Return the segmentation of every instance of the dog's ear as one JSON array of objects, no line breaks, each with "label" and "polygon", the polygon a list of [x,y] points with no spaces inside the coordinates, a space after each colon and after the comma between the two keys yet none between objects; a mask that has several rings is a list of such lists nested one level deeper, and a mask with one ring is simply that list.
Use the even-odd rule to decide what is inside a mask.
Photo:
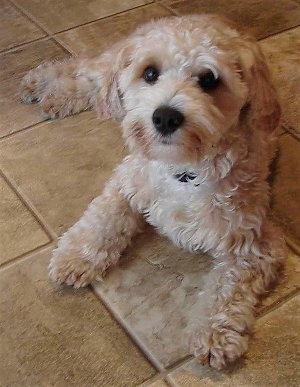
[{"label": "dog's ear", "polygon": [[99,67],[100,65],[101,88],[95,102],[95,109],[99,117],[104,119],[109,118],[121,119],[124,113],[122,101],[122,96],[119,87],[119,74],[129,63],[129,55],[130,47],[129,42],[125,40],[115,45],[109,50],[103,53],[100,58]]},{"label": "dog's ear", "polygon": [[242,70],[243,79],[247,83],[249,91],[247,105],[246,109],[248,122],[251,126],[270,133],[276,129],[279,123],[281,114],[281,110],[276,91],[272,83],[271,76],[264,56],[257,42],[256,42],[250,38],[248,40],[244,40],[240,46],[239,57],[240,63]]}]

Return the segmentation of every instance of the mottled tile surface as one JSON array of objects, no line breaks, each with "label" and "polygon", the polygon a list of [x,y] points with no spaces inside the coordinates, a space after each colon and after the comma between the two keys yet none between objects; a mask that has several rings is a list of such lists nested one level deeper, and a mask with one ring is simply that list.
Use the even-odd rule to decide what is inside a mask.
[{"label": "mottled tile surface", "polygon": [[[124,156],[123,143],[118,125],[110,121],[102,122],[97,119],[94,112],[86,112],[79,115],[70,117],[63,120],[48,121],[29,131],[22,132],[12,137],[0,141],[0,162],[10,173],[27,194],[49,224],[60,234],[75,222],[81,215],[91,200],[100,194],[105,183],[109,178],[113,169]],[[29,112],[31,107],[27,106]]]},{"label": "mottled tile surface", "polygon": [[288,237],[292,238],[296,243],[300,244],[300,164],[299,160],[300,150],[300,142],[289,135],[280,136],[280,147],[278,157],[275,164],[275,171],[272,186],[272,214],[274,218],[282,227]]},{"label": "mottled tile surface", "polygon": [[299,386],[300,374],[299,364],[300,360],[300,318],[299,314],[300,300],[300,294],[279,308],[260,319],[257,324],[257,330],[254,339],[251,344],[245,360],[234,366],[229,371],[218,372],[206,367],[201,366],[194,361],[188,363],[172,373],[169,377],[176,387],[191,387],[218,386],[231,387],[266,386],[282,387],[284,386],[295,387]]},{"label": "mottled tile surface", "polygon": [[[190,354],[190,337],[194,327],[201,323],[201,312],[203,308],[201,292],[213,266],[213,262],[210,257],[199,254],[193,254],[187,253],[175,247],[166,239],[157,235],[152,229],[147,228],[145,234],[138,237],[125,254],[123,262],[119,267],[113,269],[104,282],[95,284],[96,290],[117,317],[122,320],[129,330],[136,334],[137,338],[143,345],[163,366],[168,367]],[[262,301],[260,312],[265,311],[280,300],[299,288],[300,274],[300,259],[290,252],[285,271],[279,284],[269,296]]]},{"label": "mottled tile surface", "polygon": [[78,25],[121,12],[151,2],[151,0],[112,0],[108,1],[90,0],[81,0],[77,1],[71,0],[46,0],[42,2],[39,0],[28,0],[25,2],[22,0],[14,0],[33,16],[48,29],[52,32],[56,32],[77,26]]},{"label": "mottled tile surface", "polygon": [[291,251],[289,249],[287,256],[282,272],[278,276],[278,281],[274,287],[270,291],[261,301],[261,303],[258,308],[258,314],[264,313],[275,305],[279,302],[284,298],[286,298],[291,294],[300,290],[300,257]]},{"label": "mottled tile surface", "polygon": [[48,248],[44,253],[37,254],[32,257],[0,273],[0,385],[5,386],[91,386],[95,385],[104,386],[136,386],[155,374],[155,371],[90,290],[74,291],[67,289],[57,290],[49,283],[47,277],[47,268],[50,251]]},{"label": "mottled tile surface", "polygon": [[94,23],[73,29],[69,31],[62,33],[57,36],[62,43],[73,52],[77,54],[87,52],[94,54],[102,51],[129,34],[139,25],[152,19],[171,15],[171,13],[160,6],[155,4],[151,4],[144,7],[138,8],[119,15],[114,16],[106,19],[100,20]]},{"label": "mottled tile surface", "polygon": [[293,0],[230,0],[232,1],[222,0],[209,1],[203,0],[166,0],[162,2],[168,6],[179,14],[204,13],[215,13],[226,16],[237,23],[237,24],[253,33],[258,38],[262,38],[299,25],[300,21],[300,4]]},{"label": "mottled tile surface", "polygon": [[46,34],[41,30],[18,10],[6,0],[0,0],[0,51],[40,38]]},{"label": "mottled tile surface", "polygon": [[[136,335],[138,341],[146,348],[148,353],[154,357],[164,366],[170,366],[190,353],[190,336],[192,327],[196,321],[201,320],[201,302],[199,294],[203,288],[205,278],[212,267],[212,260],[208,257],[198,254],[193,255],[176,248],[167,240],[148,229],[145,233],[137,238],[125,254],[122,264],[112,270],[102,283],[95,284],[95,288],[115,315]],[[151,263],[154,250],[161,257],[162,263]]]},{"label": "mottled tile surface", "polygon": [[43,245],[50,241],[47,235],[42,229],[37,221],[0,175],[0,256],[0,264],[7,262],[14,258],[35,248]]},{"label": "mottled tile surface", "polygon": [[300,102],[299,98],[300,94],[300,68],[299,64],[300,60],[300,26],[290,31],[285,32],[261,41],[261,46],[266,56],[272,72],[275,84],[277,87],[279,95],[281,100],[283,117],[285,124],[292,127],[292,129],[298,133],[300,138]]},{"label": "mottled tile surface", "polygon": [[59,58],[65,57],[69,55],[52,40],[48,40],[33,43],[6,53],[0,55],[1,70],[0,73],[0,137],[14,132],[28,126],[36,123],[42,120],[39,107],[36,104],[30,107],[20,102],[19,96],[20,82],[25,73],[38,65],[42,62]]}]

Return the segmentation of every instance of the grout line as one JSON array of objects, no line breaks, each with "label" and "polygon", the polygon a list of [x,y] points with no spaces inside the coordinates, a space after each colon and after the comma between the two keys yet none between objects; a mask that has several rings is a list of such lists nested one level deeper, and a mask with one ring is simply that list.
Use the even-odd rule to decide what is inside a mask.
[{"label": "grout line", "polygon": [[41,41],[49,40],[51,38],[48,36],[44,36],[31,40],[18,44],[12,47],[7,48],[2,50],[0,50],[0,55],[2,54],[6,54],[12,51],[14,51],[18,49],[21,49],[32,43],[38,42]]},{"label": "grout line", "polygon": [[259,42],[263,42],[265,40],[281,34],[292,30],[295,29],[299,28],[300,26],[300,24],[297,24],[297,25],[289,27],[280,31],[274,33],[261,38],[257,39]]},{"label": "grout line", "polygon": [[[6,140],[16,135],[21,134],[25,131],[30,131],[44,125],[48,124],[52,121],[55,121],[50,119],[48,120],[40,121],[20,129],[4,135],[1,137],[0,138],[0,143],[2,140]],[[22,103],[21,101],[20,103]]]},{"label": "grout line", "polygon": [[0,267],[0,273],[13,267],[18,264],[23,262],[29,259],[35,254],[41,253],[53,246],[54,249],[55,244],[51,241],[50,241],[46,243],[33,249],[22,254],[8,261],[1,264]]},{"label": "grout line", "polygon": [[35,26],[43,32],[47,34],[47,32],[40,23],[33,18],[32,18],[31,14],[30,14],[22,7],[16,4],[14,0],[8,0],[11,5],[18,11],[31,21]]},{"label": "grout line", "polygon": [[177,10],[172,8],[172,5],[168,5],[163,3],[164,2],[156,2],[156,4],[162,7],[163,8],[164,8],[170,12],[175,16],[182,16]]},{"label": "grout line", "polygon": [[47,36],[27,42],[18,45],[7,49],[2,50],[0,53],[0,55],[7,54],[11,52],[12,52],[25,48],[30,45],[37,42],[41,42],[51,40],[51,38],[52,37]]},{"label": "grout line", "polygon": [[146,4],[139,5],[135,7],[127,9],[114,13],[101,17],[76,25],[55,32],[51,32],[51,30],[50,30],[35,18],[35,16],[33,15],[24,8],[18,4],[15,4],[15,0],[10,0],[13,4],[13,5],[21,11],[32,21],[51,37],[52,37],[61,33],[69,31],[76,28],[96,23],[97,21],[108,19],[115,16],[121,15],[133,10],[146,7],[156,3],[152,1]]},{"label": "grout line", "polygon": [[286,124],[288,125],[283,125],[282,127],[285,131],[286,133],[291,135],[292,137],[298,141],[300,141],[300,133],[297,132],[293,127],[293,126]]},{"label": "grout line", "polygon": [[17,184],[11,176],[5,171],[4,171],[2,167],[1,166],[0,173],[0,174],[11,189],[13,190],[20,200],[34,217],[46,234],[50,239],[50,241],[55,241],[58,237],[56,233],[48,224],[44,218],[41,214],[35,207],[34,205],[29,198],[25,193]]},{"label": "grout line", "polygon": [[284,296],[269,306],[268,306],[261,311],[258,315],[257,317],[257,321],[264,317],[270,313],[278,309],[287,302],[289,301],[299,294],[300,294],[300,288],[298,287],[297,287],[289,293]]},{"label": "grout line", "polygon": [[111,308],[107,298],[99,291],[93,286],[91,286],[92,290],[95,295],[106,307],[112,316],[119,324],[124,330],[135,344],[149,361],[153,366],[159,373],[164,373],[165,369],[163,365],[152,353],[145,345],[140,339],[129,325],[115,309]]},{"label": "grout line", "polygon": [[291,239],[287,236],[284,236],[285,241],[289,248],[295,253],[299,256],[300,256],[300,248],[298,244],[297,244]]},{"label": "grout line", "polygon": [[22,13],[31,21],[37,26],[44,32],[48,35],[51,35],[51,31],[45,26],[28,11],[22,6],[18,4],[16,4],[15,0],[9,0],[11,4],[13,4],[15,8],[19,10]]},{"label": "grout line", "polygon": [[163,373],[157,373],[156,375],[148,379],[138,386],[139,387],[148,387],[152,386],[152,384],[158,381],[159,381],[163,380],[161,381],[165,382],[166,386],[171,386],[171,384],[167,381],[165,375],[164,377]]}]

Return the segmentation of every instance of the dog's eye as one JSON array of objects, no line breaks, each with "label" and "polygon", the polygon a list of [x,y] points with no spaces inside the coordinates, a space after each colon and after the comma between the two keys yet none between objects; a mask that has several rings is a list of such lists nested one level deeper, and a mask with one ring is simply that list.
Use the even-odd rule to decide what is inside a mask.
[{"label": "dog's eye", "polygon": [[155,83],[159,76],[159,72],[155,67],[149,66],[144,70],[143,77],[146,82],[152,84],[150,83]]},{"label": "dog's eye", "polygon": [[198,83],[203,90],[205,91],[209,91],[213,90],[217,88],[220,82],[220,79],[217,77],[215,75],[211,70],[208,70],[208,71],[198,76]]}]

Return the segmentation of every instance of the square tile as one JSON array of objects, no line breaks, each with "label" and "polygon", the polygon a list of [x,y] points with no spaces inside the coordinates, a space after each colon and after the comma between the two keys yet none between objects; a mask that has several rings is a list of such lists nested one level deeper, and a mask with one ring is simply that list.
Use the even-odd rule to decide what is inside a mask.
[{"label": "square tile", "polygon": [[23,128],[37,123],[42,120],[40,110],[40,108],[36,105],[29,106],[21,103],[19,95],[20,82],[25,73],[43,62],[52,60],[68,56],[67,52],[60,47],[52,40],[45,40],[43,41],[35,42],[25,46],[6,53],[0,54],[1,69],[0,72],[0,113],[1,117],[0,126],[0,137],[10,134]]},{"label": "square tile", "polygon": [[[22,188],[51,227],[59,234],[63,232],[78,219],[94,197],[100,195],[105,183],[109,178],[113,170],[125,155],[123,143],[118,125],[110,121],[102,122],[96,118],[95,112],[86,112],[62,120],[48,121],[32,129],[21,132],[0,142],[0,161]],[[29,112],[32,106],[27,106]]]},{"label": "square tile", "polygon": [[6,0],[0,0],[0,51],[34,40],[45,36],[45,33],[40,29],[25,16],[17,9]]},{"label": "square tile", "polygon": [[0,265],[27,252],[32,250],[49,242],[49,238],[37,221],[21,201],[15,193],[7,184],[0,174],[0,226]]},{"label": "square tile", "polygon": [[0,271],[0,359],[0,386],[8,386],[78,386],[136,386],[154,375],[155,371],[144,357],[91,291],[87,289],[78,291],[74,291],[70,289],[56,289],[48,282],[47,271],[50,249],[46,249],[43,253],[37,254],[5,270]]},{"label": "square tile", "polygon": [[[191,326],[197,321],[201,320],[201,300],[200,296],[206,278],[212,267],[212,258],[201,254],[191,254],[173,246],[171,242],[156,234],[150,227],[134,241],[123,256],[120,264],[112,270],[102,283],[94,283],[94,289],[116,317],[132,332],[150,357],[154,358],[163,367],[168,367],[190,354],[190,334]],[[160,257],[165,257],[161,263],[152,263],[151,258],[154,249]]]},{"label": "square tile", "polygon": [[291,136],[287,134],[280,137],[279,144],[279,153],[274,166],[272,188],[272,216],[283,229],[286,235],[294,241],[300,248],[300,164],[299,160],[300,146],[300,142],[295,139]]},{"label": "square tile", "polygon": [[69,0],[45,0],[41,3],[40,0],[27,0],[25,4],[23,0],[15,0],[16,4],[22,7],[40,22],[44,26],[53,33],[67,29],[89,22],[134,8],[151,2],[151,0],[111,0],[107,1],[91,0],[81,0],[77,1]]},{"label": "square tile", "polygon": [[168,6],[179,14],[206,13],[216,13],[225,16],[234,21],[243,28],[245,28],[258,38],[262,38],[299,25],[300,21],[300,5],[294,0],[232,0],[229,2],[225,0],[217,0],[213,1],[201,0],[167,0],[161,2]]},{"label": "square tile", "polygon": [[108,48],[113,44],[133,32],[137,26],[156,18],[170,16],[171,12],[156,4],[153,4],[131,10],[127,12],[117,15],[83,26],[61,33],[56,36],[63,44],[66,47],[76,54],[88,52],[94,55]]},{"label": "square tile", "polygon": [[295,387],[299,386],[300,374],[299,362],[300,334],[300,294],[277,309],[260,319],[257,324],[257,330],[254,338],[245,357],[245,362],[241,361],[230,369],[226,371],[218,372],[206,367],[201,366],[194,360],[181,367],[170,374],[170,381],[177,387],[197,387],[214,386],[231,387],[266,386],[284,386]]},{"label": "square tile", "polygon": [[292,127],[300,136],[300,103],[299,99],[300,91],[300,68],[299,63],[300,41],[300,27],[293,29],[263,40],[260,43],[268,61],[281,101],[282,106],[283,120],[285,125]]},{"label": "square tile", "polygon": [[[205,282],[210,275],[213,265],[213,260],[209,256],[187,253],[175,247],[166,239],[158,235],[149,227],[144,234],[139,236],[125,253],[121,264],[112,270],[102,283],[94,283],[95,290],[108,306],[112,312],[129,330],[135,334],[136,338],[151,357],[157,360],[162,367],[169,367],[191,354],[190,342],[191,334],[196,326],[200,324],[205,312],[201,297]],[[300,263],[299,258],[290,253],[286,267],[285,276],[276,290],[263,300],[260,312],[265,311],[284,297],[299,288],[300,278]]]}]

